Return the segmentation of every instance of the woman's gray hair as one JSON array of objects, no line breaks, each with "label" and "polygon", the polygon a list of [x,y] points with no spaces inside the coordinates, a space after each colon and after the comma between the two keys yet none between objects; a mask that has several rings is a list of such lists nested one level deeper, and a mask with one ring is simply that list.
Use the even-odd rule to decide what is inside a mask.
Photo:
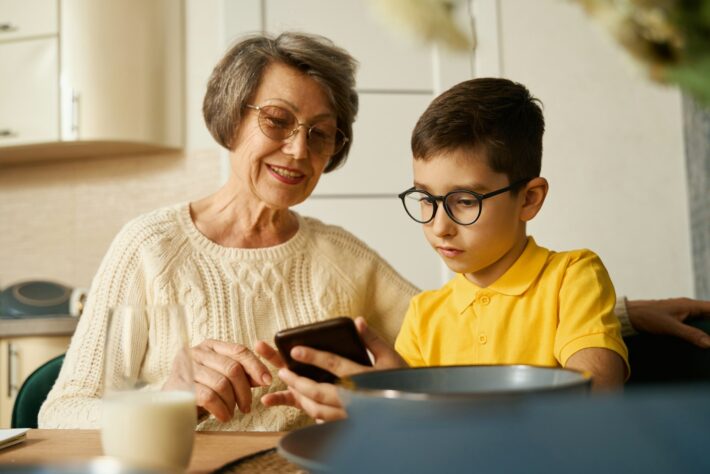
[{"label": "woman's gray hair", "polygon": [[334,45],[332,41],[322,36],[286,31],[275,38],[260,34],[247,36],[239,40],[221,59],[211,74],[203,104],[203,114],[209,131],[218,143],[229,150],[233,149],[235,137],[246,105],[256,92],[265,68],[273,62],[279,62],[296,68],[311,77],[322,86],[337,117],[337,125],[349,139],[341,151],[331,158],[324,171],[332,171],[344,163],[352,142],[352,126],[358,110],[358,97],[355,88],[355,73],[358,63],[347,51]]}]

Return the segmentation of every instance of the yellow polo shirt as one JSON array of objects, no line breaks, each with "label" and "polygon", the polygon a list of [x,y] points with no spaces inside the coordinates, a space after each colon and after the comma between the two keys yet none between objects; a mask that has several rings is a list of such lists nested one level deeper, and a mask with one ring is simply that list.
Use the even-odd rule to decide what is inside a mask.
[{"label": "yellow polo shirt", "polygon": [[459,274],[440,289],[421,293],[412,299],[394,347],[411,366],[479,364],[529,364],[543,366],[563,366],[572,354],[584,348],[607,348],[619,354],[628,365],[628,353],[621,336],[619,322],[614,313],[615,292],[607,271],[598,256],[589,250],[554,252],[538,246],[532,237],[528,237],[527,245],[519,258],[496,282],[483,289]]}]

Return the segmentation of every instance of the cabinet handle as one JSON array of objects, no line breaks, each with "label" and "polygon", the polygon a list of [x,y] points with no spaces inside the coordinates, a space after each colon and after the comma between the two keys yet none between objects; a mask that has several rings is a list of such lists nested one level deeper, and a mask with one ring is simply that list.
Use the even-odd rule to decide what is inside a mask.
[{"label": "cabinet handle", "polygon": [[10,129],[0,129],[0,138],[12,138],[17,136],[18,134],[14,131]]},{"label": "cabinet handle", "polygon": [[11,23],[0,23],[0,33],[8,33],[13,32],[18,30],[19,28]]},{"label": "cabinet handle", "polygon": [[12,343],[8,343],[8,398],[13,398],[17,393],[19,389],[19,379],[18,360],[19,352],[13,347]]}]

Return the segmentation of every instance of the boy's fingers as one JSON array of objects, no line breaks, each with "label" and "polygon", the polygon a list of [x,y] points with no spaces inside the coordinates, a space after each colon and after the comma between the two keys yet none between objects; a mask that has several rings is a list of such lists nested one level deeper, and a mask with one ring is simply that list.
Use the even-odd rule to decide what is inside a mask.
[{"label": "boy's fingers", "polygon": [[297,404],[310,416],[318,420],[325,420],[327,421],[341,419],[346,417],[346,413],[343,408],[334,385],[325,383],[318,383],[304,377],[301,377],[294,373],[286,369],[280,369],[279,376],[289,387]]},{"label": "boy's fingers", "polygon": [[330,421],[342,419],[347,417],[345,410],[339,407],[336,407],[320,404],[302,395],[297,394],[296,397],[303,410],[310,416],[320,422],[325,421]]},{"label": "boy's fingers", "polygon": [[361,336],[366,347],[374,354],[380,353],[384,350],[391,351],[391,349],[387,343],[374,331],[369,327],[363,317],[357,317],[355,321],[356,327]]},{"label": "boy's fingers", "polygon": [[277,368],[285,367],[285,364],[278,351],[272,347],[267,343],[263,341],[258,341],[254,348],[255,352],[266,360],[272,365]]},{"label": "boy's fingers", "polygon": [[303,400],[301,395],[319,404],[323,404],[332,406],[341,407],[341,403],[334,385],[326,383],[318,383],[308,378],[299,376],[293,372],[287,369],[280,369],[278,373],[279,377],[285,382],[294,393],[294,395],[302,404]]},{"label": "boy's fingers", "polygon": [[291,356],[294,360],[319,367],[339,377],[341,377],[365,371],[369,368],[356,363],[332,353],[326,352],[303,346],[296,346],[291,351]]},{"label": "boy's fingers", "polygon": [[290,406],[295,407],[300,409],[301,408],[296,399],[291,391],[287,390],[283,391],[275,392],[264,395],[261,398],[261,403],[268,407],[279,406]]}]

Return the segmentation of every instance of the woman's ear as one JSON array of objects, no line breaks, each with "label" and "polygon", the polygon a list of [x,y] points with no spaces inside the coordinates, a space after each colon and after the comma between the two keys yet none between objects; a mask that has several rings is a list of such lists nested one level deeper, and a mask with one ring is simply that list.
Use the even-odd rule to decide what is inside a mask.
[{"label": "woman's ear", "polygon": [[536,177],[529,181],[520,192],[523,196],[522,205],[520,212],[520,219],[526,222],[532,220],[540,210],[546,197],[549,187],[547,180],[541,177]]}]

